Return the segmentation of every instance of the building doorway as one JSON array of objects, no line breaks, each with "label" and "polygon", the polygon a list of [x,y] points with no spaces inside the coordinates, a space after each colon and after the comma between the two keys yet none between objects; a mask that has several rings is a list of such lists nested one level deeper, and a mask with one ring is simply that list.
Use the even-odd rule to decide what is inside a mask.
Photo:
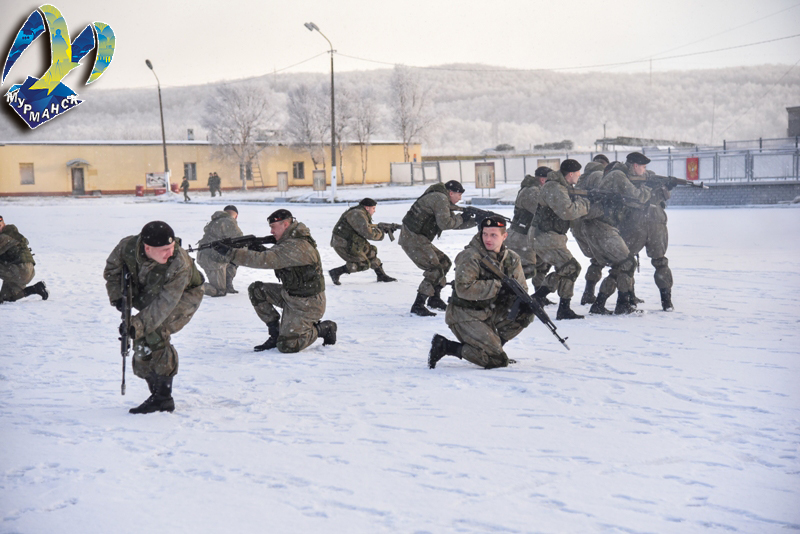
[{"label": "building doorway", "polygon": [[84,167],[72,167],[71,170],[72,185],[72,189],[73,195],[85,195]]}]

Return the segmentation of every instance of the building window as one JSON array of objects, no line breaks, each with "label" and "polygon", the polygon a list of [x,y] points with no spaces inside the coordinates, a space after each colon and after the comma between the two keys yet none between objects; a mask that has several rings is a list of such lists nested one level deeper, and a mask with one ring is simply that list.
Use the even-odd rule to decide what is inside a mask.
[{"label": "building window", "polygon": [[196,181],[197,179],[196,166],[196,162],[184,162],[184,175],[191,181]]},{"label": "building window", "polygon": [[302,180],[305,178],[304,173],[304,162],[293,162],[293,171],[292,178],[295,180]]},{"label": "building window", "polygon": [[240,164],[240,181],[243,176],[249,181],[252,181],[253,177],[252,170],[252,163],[248,163],[243,165]]},{"label": "building window", "polygon": [[21,185],[32,185],[35,183],[34,176],[34,163],[19,163],[20,175],[20,181]]}]

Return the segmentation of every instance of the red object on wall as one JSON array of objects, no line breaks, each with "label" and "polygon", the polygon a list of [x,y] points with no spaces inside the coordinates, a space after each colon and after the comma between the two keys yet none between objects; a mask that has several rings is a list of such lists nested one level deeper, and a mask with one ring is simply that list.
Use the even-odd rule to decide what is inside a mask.
[{"label": "red object on wall", "polygon": [[687,158],[686,163],[686,180],[699,180],[699,158],[694,157],[692,158]]},{"label": "red object on wall", "polygon": [[180,184],[172,182],[174,183],[170,183],[170,187],[172,192],[175,193],[179,193],[179,185]]},{"label": "red object on wall", "polygon": [[136,185],[135,188],[135,196],[140,197],[144,196],[144,186],[140,185]]}]

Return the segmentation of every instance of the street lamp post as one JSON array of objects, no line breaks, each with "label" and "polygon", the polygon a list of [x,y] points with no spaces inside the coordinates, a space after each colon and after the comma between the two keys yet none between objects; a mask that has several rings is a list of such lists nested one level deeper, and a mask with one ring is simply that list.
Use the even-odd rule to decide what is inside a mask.
[{"label": "street lamp post", "polygon": [[149,59],[146,59],[146,63],[147,67],[151,70],[156,78],[157,82],[160,114],[162,135],[162,142],[164,162],[164,171],[166,175],[168,182],[169,180],[169,169],[168,165],[166,144],[165,137],[165,130],[164,123],[163,110],[160,87],[160,82],[153,68],[153,66]]},{"label": "street lamp post", "polygon": [[336,153],[335,130],[335,108],[334,75],[334,50],[330,41],[320,30],[316,24],[312,22],[308,22],[303,25],[310,31],[316,31],[323,36],[330,46],[331,64],[331,152],[331,183],[332,187],[331,194],[331,202],[335,202],[337,181],[336,170]]}]

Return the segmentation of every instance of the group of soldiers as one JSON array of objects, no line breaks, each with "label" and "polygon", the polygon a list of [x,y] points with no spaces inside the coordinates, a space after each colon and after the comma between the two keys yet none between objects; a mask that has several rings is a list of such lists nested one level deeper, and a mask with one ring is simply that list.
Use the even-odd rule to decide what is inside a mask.
[{"label": "group of soldiers", "polygon": [[[221,184],[221,179],[216,172],[209,173],[207,184],[212,197],[214,197],[218,194],[222,197]],[[184,202],[189,202],[191,199],[188,194],[190,187],[190,182],[188,176],[184,175],[180,184],[179,189],[182,190],[184,198]]]},{"label": "group of soldiers", "polygon": [[[512,364],[503,347],[529,325],[552,292],[560,297],[556,319],[581,319],[569,306],[581,267],[567,247],[567,232],[571,229],[583,253],[591,260],[581,304],[591,304],[591,314],[628,314],[637,311],[633,279],[639,250],[645,248],[656,270],[655,281],[661,292],[663,310],[670,311],[672,278],[665,255],[667,244],[665,203],[669,196],[668,186],[645,186],[647,157],[634,151],[623,164],[599,155],[582,170],[579,162],[567,158],[556,171],[543,166],[522,181],[511,221],[497,214],[457,206],[465,189],[455,180],[430,186],[413,204],[400,223],[373,223],[377,202],[367,197],[344,212],[333,228],[330,245],[346,263],[327,272],[336,286],[344,275],[373,269],[379,282],[396,282],[384,270],[374,244],[400,229],[399,245],[423,274],[410,313],[417,316],[436,316],[432,309],[446,311],[445,322],[458,341],[436,334],[432,339],[427,362],[432,370],[444,356],[455,356],[488,369]],[[324,345],[336,344],[338,323],[323,319],[326,309],[325,278],[317,245],[308,227],[283,208],[269,215],[270,237],[244,236],[238,225],[238,208],[229,205],[213,214],[198,245],[197,263],[206,271],[204,277],[169,225],[161,220],[147,223],[139,234],[122,239],[107,259],[104,275],[109,302],[122,311],[126,304],[123,281],[130,272],[132,307],[139,311],[120,326],[120,334],[133,340],[133,371],[147,382],[151,395],[130,413],[173,412],[172,381],[178,369],[178,355],[170,336],[183,328],[196,312],[204,296],[221,297],[237,292],[233,285],[238,267],[274,270],[279,283],[255,282],[248,287],[248,296],[269,337],[253,349],[258,352],[275,348],[282,353],[297,353],[321,338]],[[4,279],[0,302],[35,293],[48,297],[44,282],[25,288],[33,276],[33,260],[24,237],[0,220],[0,276]],[[441,297],[453,262],[432,243],[445,230],[476,228],[480,229],[455,260],[455,274],[448,303]],[[536,291],[523,302],[509,288],[509,281],[528,292],[528,278]],[[614,291],[619,291],[614,312],[604,306]],[[596,296],[594,291],[605,267],[611,267]]]}]

